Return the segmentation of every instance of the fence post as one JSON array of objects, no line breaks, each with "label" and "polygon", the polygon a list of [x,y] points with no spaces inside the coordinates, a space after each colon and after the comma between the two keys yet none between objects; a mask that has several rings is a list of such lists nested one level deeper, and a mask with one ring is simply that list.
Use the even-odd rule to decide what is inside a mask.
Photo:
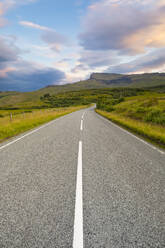
[{"label": "fence post", "polygon": [[12,113],[10,113],[10,122],[12,122]]}]

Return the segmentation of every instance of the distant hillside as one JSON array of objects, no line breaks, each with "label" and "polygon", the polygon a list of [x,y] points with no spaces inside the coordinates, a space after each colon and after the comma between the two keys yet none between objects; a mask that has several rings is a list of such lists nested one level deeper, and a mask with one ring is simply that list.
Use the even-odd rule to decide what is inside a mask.
[{"label": "distant hillside", "polygon": [[75,91],[92,89],[122,87],[134,87],[132,88],[150,87],[165,86],[165,73],[138,74],[128,75],[108,73],[93,73],[88,80],[86,80],[75,83],[63,85],[51,85],[36,91],[32,92],[27,92],[23,93],[19,92],[0,92],[0,108],[7,107],[11,107],[15,106],[17,107],[40,106],[43,104],[40,99],[40,97],[47,93],[51,94],[57,94],[71,91]]},{"label": "distant hillside", "polygon": [[126,87],[124,86],[131,87],[148,87],[160,85],[165,85],[165,73],[152,73],[138,74],[126,75],[118,74],[100,73],[93,73],[90,78],[90,80],[93,80],[98,81],[103,84],[109,87]]}]

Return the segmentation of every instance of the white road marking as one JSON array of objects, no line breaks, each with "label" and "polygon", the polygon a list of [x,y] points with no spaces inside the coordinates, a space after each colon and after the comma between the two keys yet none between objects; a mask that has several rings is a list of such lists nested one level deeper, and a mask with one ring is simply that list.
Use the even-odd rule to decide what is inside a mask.
[{"label": "white road marking", "polygon": [[73,248],[83,248],[83,195],[82,178],[82,141],[79,141],[79,147],[78,158],[77,175],[76,193],[75,206],[75,211],[74,228],[73,244]]},{"label": "white road marking", "polygon": [[111,121],[105,118],[98,114],[99,117],[105,120],[110,123],[114,126],[118,128],[124,132],[135,138],[148,146],[153,149],[157,151],[162,154],[165,154],[165,152],[164,152],[161,150],[150,144],[142,139],[141,139],[135,135],[131,133],[123,128],[122,128],[116,124],[115,124]]},{"label": "white road marking", "polygon": [[81,120],[80,130],[82,131],[83,129],[83,120]]},{"label": "white road marking", "polygon": [[82,116],[82,121],[84,118],[84,116],[86,112],[84,112]]}]

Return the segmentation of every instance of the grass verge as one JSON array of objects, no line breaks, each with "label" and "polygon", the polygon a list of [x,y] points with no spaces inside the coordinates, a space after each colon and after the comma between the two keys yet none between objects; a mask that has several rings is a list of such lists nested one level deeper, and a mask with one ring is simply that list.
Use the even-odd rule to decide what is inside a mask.
[{"label": "grass verge", "polygon": [[121,116],[118,114],[112,112],[108,112],[101,110],[96,109],[96,112],[101,115],[115,123],[118,124],[127,129],[134,132],[134,133],[139,135],[155,144],[160,146],[160,147],[165,149],[165,127],[158,125],[154,125],[149,123],[145,123],[141,121],[135,120],[128,117]]},{"label": "grass verge", "polygon": [[75,107],[70,107],[64,108],[40,110],[34,111],[30,113],[26,113],[14,115],[12,121],[11,121],[9,116],[6,116],[2,118],[0,118],[0,142],[19,134],[34,128],[57,118],[73,112],[88,107],[86,106],[77,106]]}]

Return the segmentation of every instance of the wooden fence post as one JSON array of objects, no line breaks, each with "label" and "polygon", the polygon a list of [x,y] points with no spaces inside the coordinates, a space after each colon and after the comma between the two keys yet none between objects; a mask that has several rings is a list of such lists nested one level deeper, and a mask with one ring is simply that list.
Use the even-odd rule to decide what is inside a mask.
[{"label": "wooden fence post", "polygon": [[13,116],[12,118],[12,113],[10,113],[10,122],[12,122]]}]

